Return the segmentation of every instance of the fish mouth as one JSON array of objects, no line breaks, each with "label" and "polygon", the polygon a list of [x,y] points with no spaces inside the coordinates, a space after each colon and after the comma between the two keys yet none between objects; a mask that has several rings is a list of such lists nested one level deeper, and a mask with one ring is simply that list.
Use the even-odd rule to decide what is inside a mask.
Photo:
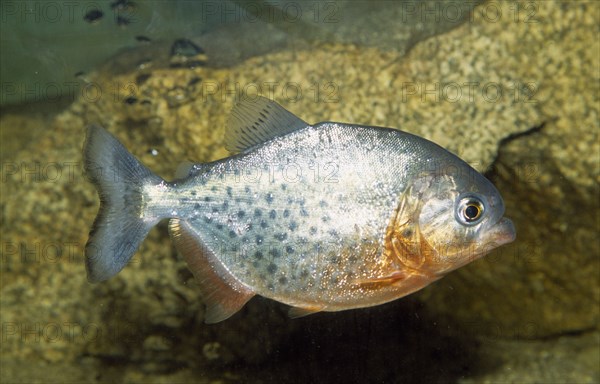
[{"label": "fish mouth", "polygon": [[491,240],[498,246],[513,242],[516,238],[516,230],[513,223],[510,219],[506,218],[501,218],[490,230],[489,234],[489,239]]}]

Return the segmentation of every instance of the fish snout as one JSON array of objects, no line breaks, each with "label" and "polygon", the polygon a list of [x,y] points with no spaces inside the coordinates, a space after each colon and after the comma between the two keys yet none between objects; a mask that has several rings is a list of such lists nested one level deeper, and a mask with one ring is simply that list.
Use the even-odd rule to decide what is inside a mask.
[{"label": "fish snout", "polygon": [[510,219],[503,217],[495,224],[490,229],[489,238],[498,246],[499,246],[513,242],[516,238],[516,231],[515,227],[513,223]]}]

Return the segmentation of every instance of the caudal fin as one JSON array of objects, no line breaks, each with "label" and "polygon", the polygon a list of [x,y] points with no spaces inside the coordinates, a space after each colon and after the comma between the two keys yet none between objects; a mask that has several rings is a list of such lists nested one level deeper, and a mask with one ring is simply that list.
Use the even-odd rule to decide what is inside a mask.
[{"label": "caudal fin", "polygon": [[126,265],[150,230],[160,219],[155,217],[145,217],[143,203],[142,190],[145,185],[155,185],[161,183],[162,179],[150,171],[143,165],[113,136],[100,126],[91,125],[87,129],[87,134],[83,150],[85,170],[91,182],[96,186],[100,199],[100,208],[90,233],[85,249],[87,274],[89,282],[97,282],[105,280],[115,275]]}]

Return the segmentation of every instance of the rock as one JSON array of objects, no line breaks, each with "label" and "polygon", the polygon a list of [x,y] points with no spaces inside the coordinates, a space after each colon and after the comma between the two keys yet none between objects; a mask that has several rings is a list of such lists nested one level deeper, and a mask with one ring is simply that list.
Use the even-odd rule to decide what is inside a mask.
[{"label": "rock", "polygon": [[[514,219],[517,230],[517,241],[481,260],[451,274],[419,296],[436,312],[442,313],[463,323],[468,331],[508,338],[537,338],[596,329],[600,323],[600,287],[598,283],[600,246],[598,241],[599,183],[599,128],[598,81],[590,81],[598,76],[600,42],[592,36],[597,27],[595,17],[598,13],[598,4],[587,3],[571,4],[543,2],[536,8],[535,18],[525,25],[511,17],[495,23],[481,23],[473,25],[478,41],[487,40],[485,54],[479,50],[473,67],[489,69],[493,79],[495,61],[502,76],[530,83],[536,91],[530,101],[540,114],[535,121],[529,120],[533,128],[540,120],[544,124],[525,135],[518,135],[503,142],[490,175],[505,199],[508,217]],[[518,3],[492,3],[502,5],[501,13],[508,16]]]}]

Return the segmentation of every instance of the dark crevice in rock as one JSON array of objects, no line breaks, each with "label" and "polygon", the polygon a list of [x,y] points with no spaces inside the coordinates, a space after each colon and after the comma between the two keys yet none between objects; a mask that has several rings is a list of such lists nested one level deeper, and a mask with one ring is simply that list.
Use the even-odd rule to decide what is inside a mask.
[{"label": "dark crevice in rock", "polygon": [[495,176],[496,171],[499,160],[501,157],[502,151],[509,143],[522,138],[537,134],[543,131],[545,124],[546,126],[547,121],[544,121],[540,124],[532,127],[524,131],[520,132],[512,133],[505,137],[500,140],[498,144],[498,149],[495,157],[488,168],[484,173],[486,177],[493,180]]},{"label": "dark crevice in rock", "polygon": [[566,337],[578,337],[587,335],[591,335],[598,331],[598,327],[587,327],[578,329],[566,330],[557,333],[551,334],[546,335],[535,338],[535,340],[542,341],[551,341]]}]

